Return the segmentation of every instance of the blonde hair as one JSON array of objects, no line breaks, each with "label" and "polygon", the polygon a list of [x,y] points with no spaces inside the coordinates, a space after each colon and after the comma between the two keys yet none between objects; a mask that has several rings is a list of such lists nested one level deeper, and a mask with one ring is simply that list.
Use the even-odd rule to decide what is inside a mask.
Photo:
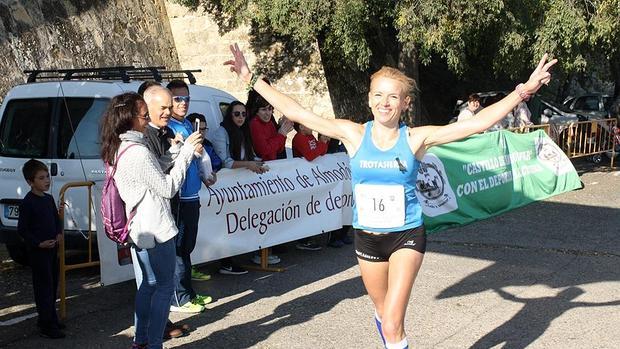
[{"label": "blonde hair", "polygon": [[371,85],[375,78],[383,77],[393,79],[399,81],[402,85],[404,95],[410,96],[416,88],[416,81],[409,77],[399,70],[395,68],[387,66],[383,66],[380,70],[371,75],[370,80]]}]

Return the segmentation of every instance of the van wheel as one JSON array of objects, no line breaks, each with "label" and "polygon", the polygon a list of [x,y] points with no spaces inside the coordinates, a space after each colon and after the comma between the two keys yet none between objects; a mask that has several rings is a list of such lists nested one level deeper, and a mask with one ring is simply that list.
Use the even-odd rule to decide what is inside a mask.
[{"label": "van wheel", "polygon": [[591,160],[593,163],[598,165],[598,164],[602,163],[603,159],[602,154],[594,154],[591,158]]},{"label": "van wheel", "polygon": [[23,244],[12,244],[8,245],[7,243],[6,247],[8,251],[9,255],[13,261],[19,264],[24,266],[28,266],[29,264],[28,256],[26,248],[27,247]]}]

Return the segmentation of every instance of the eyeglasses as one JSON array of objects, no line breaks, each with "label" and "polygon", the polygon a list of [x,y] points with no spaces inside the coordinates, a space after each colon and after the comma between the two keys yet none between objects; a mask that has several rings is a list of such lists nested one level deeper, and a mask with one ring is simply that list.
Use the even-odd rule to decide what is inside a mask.
[{"label": "eyeglasses", "polygon": [[152,120],[151,119],[149,114],[147,113],[145,113],[144,116],[136,116],[136,118],[142,119],[148,121]]},{"label": "eyeglasses", "polygon": [[183,103],[181,102],[189,103],[190,99],[190,96],[173,96],[173,101],[177,103]]},{"label": "eyeglasses", "polygon": [[241,116],[246,117],[246,112],[245,112],[236,111],[232,112],[232,115],[236,117],[237,117]]}]

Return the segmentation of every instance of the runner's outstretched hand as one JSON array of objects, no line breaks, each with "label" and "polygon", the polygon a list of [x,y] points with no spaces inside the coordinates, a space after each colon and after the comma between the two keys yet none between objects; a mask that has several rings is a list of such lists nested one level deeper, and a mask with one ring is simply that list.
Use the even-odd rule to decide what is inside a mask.
[{"label": "runner's outstretched hand", "polygon": [[551,79],[551,75],[549,70],[553,65],[557,63],[558,59],[554,59],[548,62],[548,54],[545,54],[540,61],[538,65],[535,70],[531,74],[529,79],[523,86],[524,92],[530,95],[532,95],[537,92],[540,87],[544,84],[548,84]]},{"label": "runner's outstretched hand", "polygon": [[236,73],[244,82],[249,83],[252,77],[252,74],[248,66],[245,58],[242,52],[239,47],[236,43],[229,47],[234,59],[224,62],[224,65],[230,66],[230,71]]}]

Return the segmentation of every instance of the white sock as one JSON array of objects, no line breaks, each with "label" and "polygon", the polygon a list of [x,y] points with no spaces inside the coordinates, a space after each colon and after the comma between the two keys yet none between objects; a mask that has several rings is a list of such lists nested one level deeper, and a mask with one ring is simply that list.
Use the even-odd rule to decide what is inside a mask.
[{"label": "white sock", "polygon": [[397,343],[392,343],[386,342],[386,349],[407,349],[408,347],[408,342],[406,337],[399,342]]}]

